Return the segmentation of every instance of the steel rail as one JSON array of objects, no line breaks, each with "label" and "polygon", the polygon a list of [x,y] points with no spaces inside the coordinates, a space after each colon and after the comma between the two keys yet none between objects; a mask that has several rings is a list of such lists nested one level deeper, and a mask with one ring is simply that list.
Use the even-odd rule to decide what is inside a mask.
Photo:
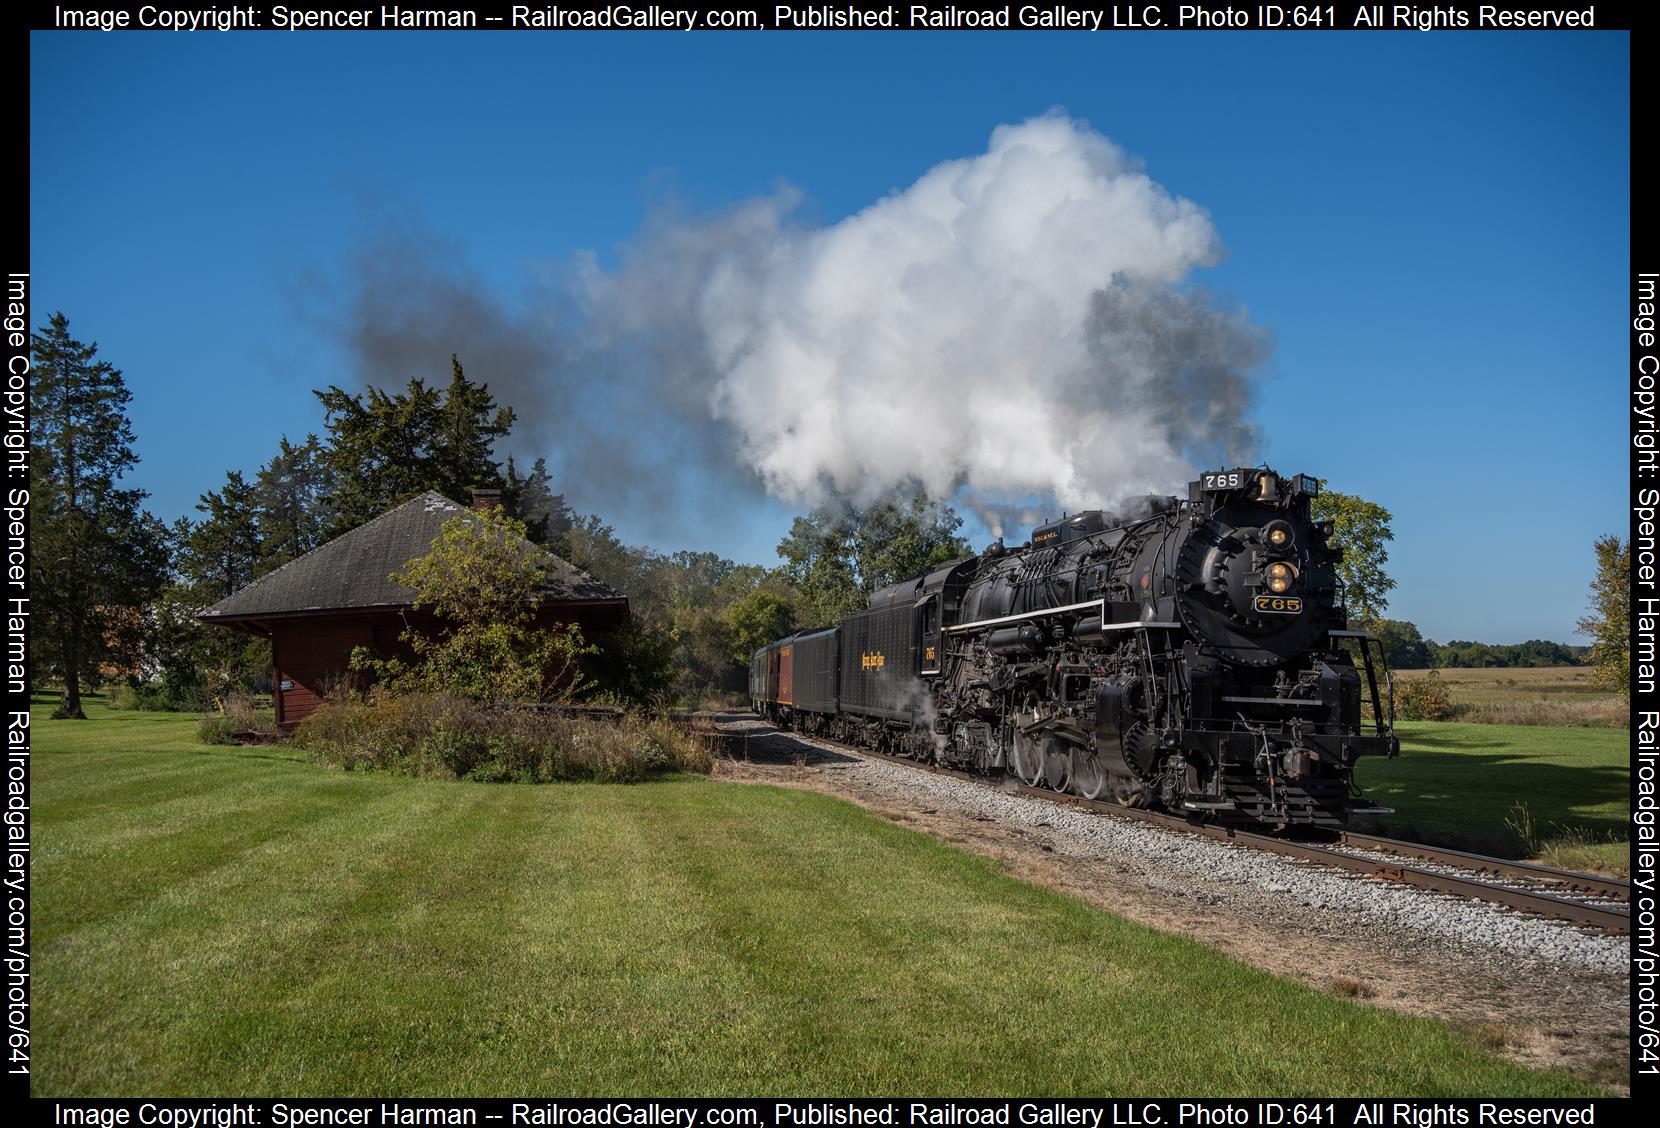
[{"label": "steel rail", "polygon": [[[824,742],[849,751],[920,770],[952,776],[1059,804],[1134,820],[1326,866],[1362,876],[1397,882],[1431,891],[1499,904],[1529,913],[1622,934],[1631,933],[1629,907],[1595,905],[1541,891],[1521,889],[1410,865],[1348,855],[1325,845],[1295,841],[1229,827],[1193,823],[1181,817],[1027,785],[1005,775],[1002,780],[851,745],[820,736],[777,730],[788,736]],[[1340,832],[1337,843],[1506,876],[1561,883],[1573,891],[1599,897],[1629,900],[1629,882],[1372,836]]]},{"label": "steel rail", "polygon": [[[1631,932],[1629,907],[1596,905],[1537,890],[1527,890],[1419,867],[1344,854],[1326,845],[1301,842],[1223,826],[1191,823],[1180,817],[1018,784],[1017,793],[1197,834],[1216,840],[1311,862],[1365,876],[1399,882],[1427,890],[1495,903],[1539,915],[1622,934]],[[1589,875],[1518,863],[1503,863],[1515,868],[1509,875],[1615,890],[1609,894],[1583,889],[1598,896],[1620,897],[1619,883]],[[1413,851],[1419,858],[1453,864],[1460,853],[1366,836],[1347,836],[1400,848],[1401,852]],[[1464,857],[1485,862],[1503,862],[1473,854]],[[883,756],[896,762],[924,766],[904,758]],[[1629,882],[1624,884],[1623,897],[1629,898]],[[1477,872],[1493,872],[1491,865]]]},{"label": "steel rail", "polygon": [[1560,869],[1451,849],[1346,831],[1342,831],[1338,839],[1338,844],[1410,858],[1455,866],[1477,872],[1559,884],[1570,892],[1629,903],[1631,889],[1629,880],[1607,876]]}]

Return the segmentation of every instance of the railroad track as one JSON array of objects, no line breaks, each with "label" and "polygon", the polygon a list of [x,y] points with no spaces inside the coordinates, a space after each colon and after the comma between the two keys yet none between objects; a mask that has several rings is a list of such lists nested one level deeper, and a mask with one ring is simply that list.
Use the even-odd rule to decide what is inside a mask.
[{"label": "railroad track", "polygon": [[[1178,816],[1079,797],[1023,784],[1006,777],[1002,782],[968,772],[776,729],[794,739],[816,740],[835,748],[919,770],[948,775],[1054,803],[1140,821],[1245,847],[1312,862],[1362,876],[1394,881],[1432,891],[1499,904],[1525,912],[1621,934],[1630,934],[1630,884],[1626,880],[1551,868],[1394,839],[1343,831],[1326,842],[1306,842],[1233,828],[1193,823]],[[746,738],[738,734],[726,734],[731,744]]]}]

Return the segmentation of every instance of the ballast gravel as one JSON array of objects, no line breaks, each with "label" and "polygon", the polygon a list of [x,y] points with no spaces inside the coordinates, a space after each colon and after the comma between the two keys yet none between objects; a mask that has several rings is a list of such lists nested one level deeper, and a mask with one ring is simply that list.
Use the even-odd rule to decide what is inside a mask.
[{"label": "ballast gravel", "polygon": [[830,770],[856,778],[860,789],[895,805],[919,809],[939,802],[976,818],[997,820],[1028,835],[1059,856],[1111,867],[1142,880],[1148,889],[1208,905],[1222,905],[1280,919],[1340,914],[1351,937],[1376,936],[1391,947],[1424,945],[1487,949],[1500,958],[1603,973],[1622,972],[1629,955],[1629,939],[1524,914],[1504,907],[1389,883],[1088,810],[1081,810],[1002,791],[993,786],[871,758],[837,747],[844,760]]}]

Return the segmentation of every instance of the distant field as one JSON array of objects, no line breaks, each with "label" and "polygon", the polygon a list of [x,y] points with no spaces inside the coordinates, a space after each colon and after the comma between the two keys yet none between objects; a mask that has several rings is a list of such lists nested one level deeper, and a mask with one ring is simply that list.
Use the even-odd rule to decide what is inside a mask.
[{"label": "distant field", "polygon": [[820,794],[681,777],[634,785],[449,783],[321,771],[284,747],[213,748],[195,742],[193,717],[109,712],[92,701],[87,723],[34,718],[34,1095],[941,1094],[1579,1094],[1583,1084],[1497,1059],[1441,1025],[1333,997],[1248,969],[1211,951],[1005,876],[994,864]]},{"label": "distant field", "polygon": [[1377,829],[1393,835],[1509,857],[1535,858],[1551,865],[1624,874],[1629,870],[1629,734],[1622,729],[1430,722],[1400,722],[1403,751],[1397,759],[1362,758],[1356,770],[1357,784],[1372,798],[1396,809],[1396,814],[1371,819]]},{"label": "distant field", "polygon": [[[1629,710],[1621,696],[1593,682],[1591,667],[1544,667],[1532,668],[1444,669],[1433,671],[1451,691],[1454,704],[1461,712],[1455,719],[1479,723],[1608,727],[1627,727]],[[1407,682],[1425,679],[1433,672],[1428,670],[1394,670],[1394,677]]]},{"label": "distant field", "polygon": [[[1470,669],[1450,668],[1435,671],[1443,681],[1454,687],[1463,699],[1483,703],[1518,699],[1535,696],[1590,695],[1605,697],[1619,697],[1593,682],[1590,666],[1563,667],[1538,667]],[[1398,670],[1396,676],[1406,679],[1425,678],[1431,670]]]}]

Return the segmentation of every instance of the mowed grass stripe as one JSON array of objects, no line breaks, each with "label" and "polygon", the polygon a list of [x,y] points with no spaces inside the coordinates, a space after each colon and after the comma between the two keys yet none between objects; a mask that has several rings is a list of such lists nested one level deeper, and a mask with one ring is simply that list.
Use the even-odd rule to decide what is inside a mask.
[{"label": "mowed grass stripe", "polygon": [[[124,742],[124,715],[39,725],[36,731],[37,1094],[204,1094],[1085,1093],[1577,1093],[1573,1079],[1525,1070],[1481,1052],[1444,1027],[1321,995],[1001,874],[996,865],[817,794],[677,778],[636,785],[481,785],[333,774],[254,750],[202,756],[188,721],[174,721],[175,742]],[[127,778],[144,797],[125,807],[110,797]],[[105,744],[99,785],[80,768]],[[154,780],[176,765],[171,793],[157,797]]]},{"label": "mowed grass stripe", "polygon": [[[276,1020],[307,992],[319,967],[329,964],[331,933],[361,931],[372,914],[383,910],[376,902],[383,872],[397,868],[409,842],[440,829],[445,811],[459,809],[436,795],[416,797],[390,790],[377,797],[335,794],[334,804],[318,808],[308,788],[295,797],[284,794],[248,823],[250,831],[215,845],[218,820],[207,820],[203,834],[157,841],[155,856],[143,866],[123,870],[110,858],[119,885],[115,897],[99,897],[95,882],[59,886],[49,871],[37,878],[37,978],[61,958],[80,968],[58,1004],[43,1012],[40,1027],[45,1038],[72,1032],[112,1010],[123,1017],[122,1035],[148,1044],[158,1092],[190,1092],[195,1074],[217,1056],[245,1057],[241,1019]],[[88,922],[58,935],[46,895],[62,893]],[[115,1074],[93,1084],[106,1091]],[[135,902],[130,892],[135,886],[145,890]]]},{"label": "mowed grass stripe", "polygon": [[[131,904],[155,905],[157,890],[212,888],[207,879],[218,870],[241,866],[249,856],[269,847],[282,853],[320,833],[325,843],[337,832],[332,824],[315,831],[312,824],[356,819],[353,809],[367,799],[364,780],[333,778],[316,772],[311,779],[296,779],[293,764],[281,775],[227,768],[222,756],[216,764],[174,774],[159,793],[152,778],[139,780],[133,804],[124,807],[106,798],[84,806],[71,799],[63,804],[70,817],[60,826],[55,816],[37,834],[36,879],[66,893],[77,912],[39,924],[36,938],[49,943],[94,922],[122,914]],[[394,809],[406,806],[406,796],[385,791],[379,801]],[[254,868],[260,881],[271,859],[257,859]]]},{"label": "mowed grass stripe", "polygon": [[[119,777],[110,776],[108,764],[88,755],[69,758],[59,767],[63,791],[61,821],[68,822],[78,818],[102,819],[110,815],[133,811],[143,817],[151,815],[150,802],[172,797],[181,779],[193,780],[192,794],[210,787],[243,787],[259,777],[259,762],[234,755],[252,749],[203,748],[190,758],[172,756],[135,759]],[[266,775],[286,774],[286,765],[298,761],[291,753],[280,759],[273,757],[266,761]],[[245,769],[230,775],[223,773],[222,762],[229,756]],[[121,752],[155,752],[169,749],[122,747]]]}]

